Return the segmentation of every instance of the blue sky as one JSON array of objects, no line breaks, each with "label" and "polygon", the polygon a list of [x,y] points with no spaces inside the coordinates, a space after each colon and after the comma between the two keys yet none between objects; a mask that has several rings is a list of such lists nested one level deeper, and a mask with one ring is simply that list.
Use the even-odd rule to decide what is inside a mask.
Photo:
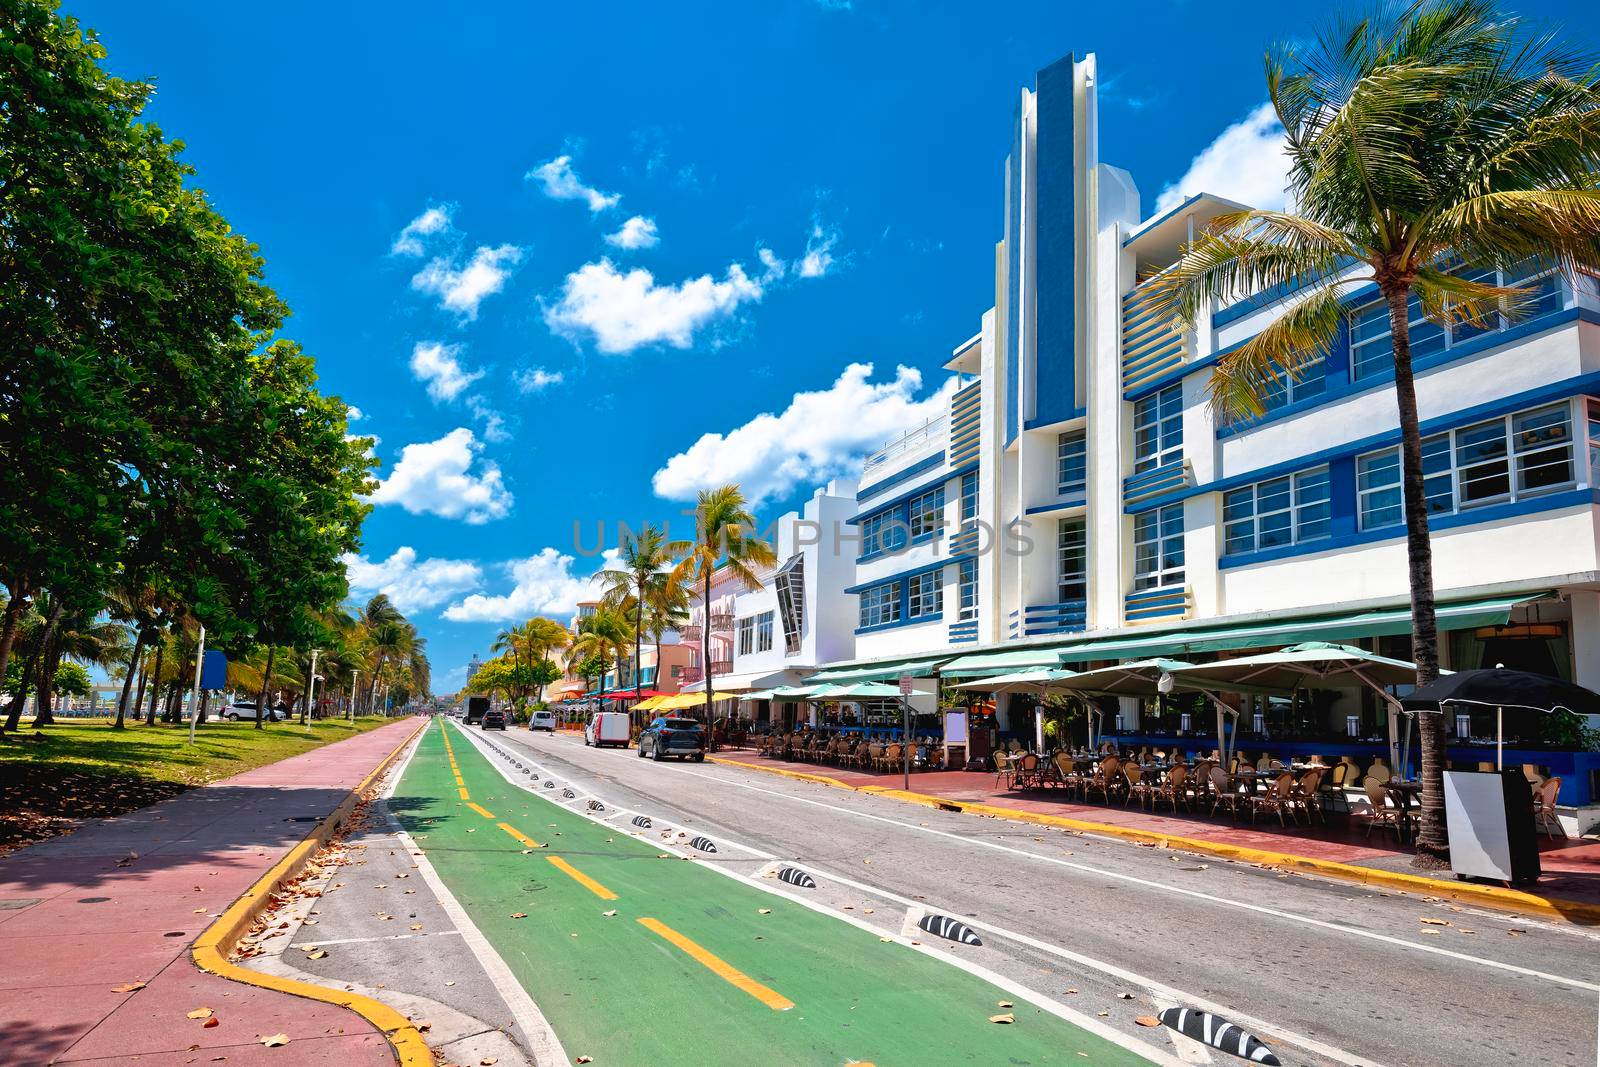
[{"label": "blue sky", "polygon": [[[1316,17],[1284,3],[1097,5],[785,0],[716,4],[441,5],[67,2],[67,10],[100,31],[116,73],[158,80],[151,116],[187,150],[216,206],[264,250],[271,282],[295,311],[285,330],[317,357],[324,387],[362,412],[356,430],[377,436],[384,482],[351,573],[359,593],[388,589],[429,637],[437,689],[449,691],[502,625],[538,612],[563,615],[598,561],[574,553],[574,522],[592,545],[596,522],[674,519],[699,484],[742,479],[769,517],[858,460],[876,440],[935,412],[943,362],[992,301],[992,246],[1000,231],[1001,170],[1018,90],[1065,52],[1099,54],[1102,160],[1132,171],[1147,206],[1198,186],[1255,202],[1271,197],[1275,129],[1263,113],[1262,53],[1272,42],[1309,35]],[[1576,0],[1543,4],[1541,17],[1593,39],[1593,14]]]}]

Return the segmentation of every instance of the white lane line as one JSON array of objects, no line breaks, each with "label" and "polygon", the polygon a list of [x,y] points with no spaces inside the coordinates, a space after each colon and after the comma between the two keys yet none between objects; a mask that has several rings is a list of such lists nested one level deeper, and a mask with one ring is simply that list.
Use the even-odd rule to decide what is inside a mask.
[{"label": "white lane line", "polygon": [[[1165,1067],[1186,1067],[1184,1062],[1160,1048],[1123,1032],[1041,995],[1036,991],[972,961],[916,943],[894,931],[869,922],[863,918],[838,912],[825,905],[788,892],[764,879],[755,879],[714,862],[705,867],[735,880],[880,937],[886,937],[912,950],[968,972],[1011,995],[1124,1049]],[[520,785],[513,776],[513,769],[489,760],[512,785]],[[681,856],[690,855],[668,844],[657,843],[657,847]],[[484,738],[482,744],[504,756],[509,754]],[[603,824],[599,819],[586,815],[592,821]]]},{"label": "white lane line", "polygon": [[442,936],[461,936],[460,930],[444,930],[381,936],[348,938],[295,942],[290,947],[298,949],[308,949],[328,946],[373,943]]},{"label": "white lane line", "polygon": [[[421,875],[504,1001],[529,1045],[528,1049],[537,1064],[566,1063],[571,1062],[553,1028],[502,958],[473,922],[470,917],[442,880],[423,851],[401,825],[385,802],[384,811],[391,831],[414,860]],[[393,795],[427,731],[424,730],[398,767],[389,775],[382,796],[385,801]]]},{"label": "white lane line", "polygon": [[978,837],[971,837],[855,810],[686,769],[681,772],[771,796],[913,831],[991,849],[1101,877],[1108,877],[1146,888],[1322,929],[1343,935],[1363,938],[1437,956],[1546,981],[1569,988],[1600,992],[1600,984],[1567,977],[1362,929],[1283,910],[1162,883],[1114,870],[1041,855]]}]

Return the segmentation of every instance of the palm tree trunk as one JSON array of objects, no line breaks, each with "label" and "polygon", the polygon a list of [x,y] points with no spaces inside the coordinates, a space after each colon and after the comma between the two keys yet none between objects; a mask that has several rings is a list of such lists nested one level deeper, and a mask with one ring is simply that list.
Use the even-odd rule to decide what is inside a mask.
[{"label": "palm tree trunk", "polygon": [[[1409,345],[1409,293],[1407,287],[1397,286],[1385,294],[1389,312],[1395,368],[1396,394],[1401,433],[1402,482],[1413,630],[1412,652],[1417,668],[1417,684],[1422,687],[1439,676],[1438,639],[1431,552],[1416,395]],[[1444,806],[1442,774],[1447,759],[1440,714],[1418,714],[1422,787],[1414,867],[1433,870],[1449,868],[1449,845]]]},{"label": "palm tree trunk", "polygon": [[140,670],[134,698],[132,702],[133,719],[136,723],[139,718],[139,710],[143,705],[145,692],[150,676],[142,655],[139,659]]},{"label": "palm tree trunk", "polygon": [[35,717],[29,726],[36,728],[54,724],[53,706],[54,692],[54,676],[60,664],[62,656],[59,637],[54,632],[56,628],[51,625],[45,655],[39,666],[36,684]]},{"label": "palm tree trunk", "polygon": [[274,645],[269,644],[269,650],[261,687],[257,703],[255,725],[256,729],[262,729],[264,724],[263,716],[265,712],[266,702],[271,686],[271,678],[275,662],[275,655],[276,649]]},{"label": "palm tree trunk", "polygon": [[36,672],[38,663],[44,652],[44,647],[54,627],[62,609],[59,604],[53,609],[46,628],[40,635],[38,643],[32,649],[21,673],[18,693],[14,694],[7,710],[7,716],[4,728],[8,732],[17,730],[20,725],[20,717]]},{"label": "palm tree trunk", "polygon": [[378,685],[378,676],[383,666],[384,656],[381,652],[376,659],[372,673],[372,679],[369,685],[366,704],[368,715],[372,712]]},{"label": "palm tree trunk", "polygon": [[0,678],[4,678],[22,616],[28,605],[29,584],[25,579],[18,579],[15,583],[8,586],[10,594],[2,616],[0,616]]},{"label": "palm tree trunk", "polygon": [[703,705],[707,731],[707,751],[714,751],[712,667],[709,652],[711,625],[711,571],[707,569],[703,581],[703,608],[704,614],[701,643],[702,647],[702,678],[705,696]]},{"label": "palm tree trunk", "polygon": [[123,729],[126,710],[143,647],[144,639],[143,629],[139,627],[136,631],[136,640],[130,656],[128,668],[118,702],[117,714],[112,729]]},{"label": "palm tree trunk", "polygon": [[156,718],[156,710],[161,682],[161,673],[163,664],[164,648],[165,643],[162,635],[158,629],[157,638],[157,649],[152,678],[150,699],[146,721],[146,725],[154,725]]},{"label": "palm tree trunk", "polygon": [[[645,591],[642,582],[639,587],[636,602],[635,637],[635,658],[634,662],[635,684],[635,701],[639,701],[642,691],[642,672],[641,668],[642,652],[642,622],[643,602]],[[656,669],[659,676],[659,661]]]}]

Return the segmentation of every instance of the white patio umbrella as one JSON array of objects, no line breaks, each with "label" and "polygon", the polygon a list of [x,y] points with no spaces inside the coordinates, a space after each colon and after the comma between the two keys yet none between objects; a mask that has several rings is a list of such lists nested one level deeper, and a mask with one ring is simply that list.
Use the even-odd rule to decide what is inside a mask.
[{"label": "white patio umbrella", "polygon": [[[1218,748],[1226,762],[1229,755],[1225,725],[1225,715],[1239,716],[1238,710],[1225,704],[1217,694],[1218,686],[1202,683],[1197,678],[1179,682],[1180,673],[1196,665],[1187,662],[1160,658],[1153,658],[1106,667],[1082,673],[1053,683],[1054,689],[1120,696],[1141,696],[1164,695],[1181,688],[1201,693],[1216,709],[1217,717]],[[1246,691],[1257,687],[1245,686]]]},{"label": "white patio umbrella", "polygon": [[[1036,667],[1027,670],[955,684],[954,688],[991,693],[1029,693],[1035,695],[1042,695],[1055,689],[1052,683],[1075,676],[1078,672],[1056,668]],[[1037,749],[1043,750],[1043,724],[1042,711],[1036,708],[1034,713],[1035,745]],[[1092,711],[1089,726],[1089,738],[1091,748],[1093,743],[1093,722]]]},{"label": "white patio umbrella", "polygon": [[[1363,686],[1372,690],[1390,707],[1389,732],[1390,757],[1398,771],[1408,763],[1413,710],[1403,706],[1401,700],[1388,691],[1387,686],[1415,684],[1416,664],[1379,655],[1353,646],[1324,642],[1307,642],[1274,652],[1183,667],[1173,672],[1176,678],[1223,690],[1290,692],[1305,685],[1333,688]],[[1403,747],[1396,735],[1396,726],[1403,715],[1406,728]]]}]

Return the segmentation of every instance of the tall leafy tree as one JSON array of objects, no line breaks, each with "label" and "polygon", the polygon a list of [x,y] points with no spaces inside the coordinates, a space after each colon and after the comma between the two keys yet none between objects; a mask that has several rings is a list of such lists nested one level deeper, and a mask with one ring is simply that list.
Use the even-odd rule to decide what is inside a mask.
[{"label": "tall leafy tree", "polygon": [[[1218,361],[1209,384],[1214,410],[1229,419],[1261,414],[1264,396],[1319,362],[1344,329],[1344,298],[1355,285],[1374,284],[1388,307],[1401,442],[1402,482],[1417,681],[1426,685],[1440,672],[1433,573],[1409,324],[1418,314],[1436,323],[1492,324],[1517,313],[1528,292],[1475,280],[1456,263],[1526,273],[1528,263],[1558,266],[1570,276],[1600,271],[1600,83],[1594,62],[1545,37],[1531,36],[1486,0],[1430,0],[1334,27],[1307,49],[1285,46],[1268,55],[1265,72],[1271,97],[1286,134],[1294,212],[1242,211],[1215,220],[1155,282],[1155,303],[1191,323],[1210,300],[1231,301],[1276,286],[1301,289],[1300,298],[1258,336]],[[1445,747],[1439,716],[1420,716],[1422,789],[1417,866],[1437,869],[1449,863],[1442,787]]]},{"label": "tall leafy tree", "polygon": [[701,657],[705,698],[704,713],[709,744],[714,742],[713,694],[714,690],[710,655],[711,613],[711,591],[716,571],[725,567],[750,590],[760,589],[761,581],[756,569],[775,566],[777,557],[771,545],[757,537],[755,519],[740,488],[734,483],[700,492],[695,511],[696,538],[691,542],[678,542],[671,546],[672,554],[680,560],[673,570],[673,581],[699,588],[704,616],[701,634]]},{"label": "tall leafy tree", "polygon": [[582,620],[572,647],[574,654],[587,660],[595,659],[620,666],[630,643],[635,637],[633,628],[624,612],[601,605],[594,614]]}]

